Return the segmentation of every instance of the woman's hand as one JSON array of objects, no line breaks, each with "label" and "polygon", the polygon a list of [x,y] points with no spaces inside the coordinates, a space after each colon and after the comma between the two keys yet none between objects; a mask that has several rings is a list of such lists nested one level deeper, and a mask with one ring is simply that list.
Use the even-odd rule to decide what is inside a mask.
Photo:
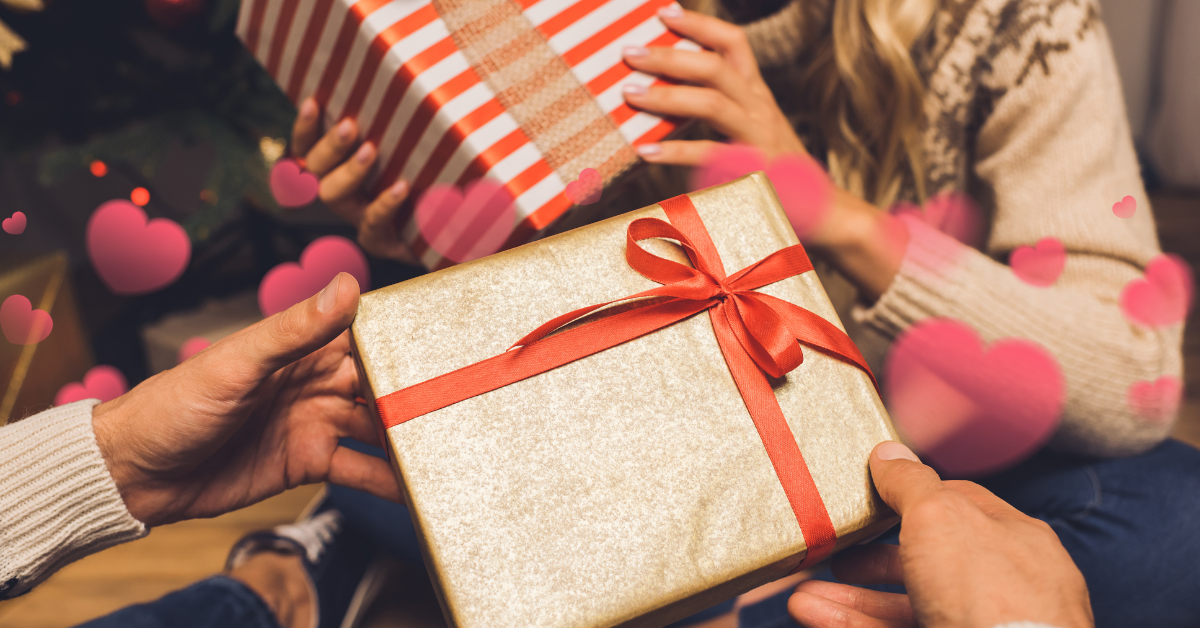
[{"label": "woman's hand", "polygon": [[377,432],[365,406],[355,402],[361,393],[356,370],[349,353],[348,327],[357,309],[359,289],[354,277],[342,272],[319,294],[220,341],[172,369],[153,376],[124,395],[94,408],[93,421],[97,442],[127,508],[134,517],[150,526],[199,517],[212,517],[259,501],[293,487],[327,480],[394,501],[400,501],[399,485],[386,461],[337,445],[341,436],[379,445]]},{"label": "woman's hand", "polygon": [[[652,87],[626,86],[624,94],[627,102],[635,108],[662,115],[701,119],[732,140],[759,148],[769,158],[786,153],[807,154],[803,145],[763,79],[743,30],[737,26],[718,19],[672,5],[659,10],[659,17],[669,29],[709,49],[699,52],[663,47],[631,47],[624,50],[625,61],[636,70],[677,80],[686,85]],[[640,147],[639,152],[647,162],[694,166],[703,163],[708,154],[719,145],[708,141],[667,141]]]},{"label": "woman's hand", "polygon": [[889,441],[876,447],[870,458],[871,474],[881,496],[902,518],[899,546],[875,543],[846,551],[834,559],[834,574],[841,580],[862,584],[904,584],[909,594],[884,593],[836,583],[811,581],[801,584],[787,605],[794,620],[809,628],[856,626],[885,628],[910,626],[988,628],[1012,622],[1032,621],[1064,628],[1091,627],[1093,622],[1085,580],[1054,532],[1046,523],[1026,516],[976,483],[956,481],[944,482],[901,444]]},{"label": "woman's hand", "polygon": [[395,223],[395,215],[408,194],[408,183],[401,179],[372,201],[363,194],[362,185],[377,157],[376,147],[370,142],[358,143],[359,128],[353,119],[345,118],[322,136],[320,132],[320,109],[315,100],[310,97],[302,103],[294,125],[291,144],[293,155],[301,160],[305,168],[320,178],[318,196],[333,212],[358,228],[358,242],[369,254],[414,265],[418,264],[403,241]]}]

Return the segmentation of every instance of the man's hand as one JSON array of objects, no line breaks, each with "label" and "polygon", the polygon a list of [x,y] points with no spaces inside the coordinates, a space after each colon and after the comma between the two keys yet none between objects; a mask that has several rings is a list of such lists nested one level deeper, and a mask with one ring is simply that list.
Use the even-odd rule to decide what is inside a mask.
[{"label": "man's hand", "polygon": [[365,406],[355,403],[360,391],[356,370],[349,353],[348,327],[357,309],[359,288],[353,276],[342,272],[319,294],[216,343],[175,368],[155,375],[120,397],[96,407],[93,416],[97,442],[128,509],[135,518],[151,526],[192,518],[215,516],[259,501],[293,487],[326,480],[399,502],[399,487],[386,461],[338,446],[340,436],[378,445],[378,437]]},{"label": "man's hand", "polygon": [[870,458],[871,473],[881,496],[902,518],[899,546],[883,544],[861,546],[840,554],[834,561],[834,575],[840,580],[861,584],[905,584],[909,595],[876,592],[842,584],[814,581],[802,583],[787,604],[794,619],[807,627],[938,627],[989,628],[1009,622],[1034,621],[1065,628],[1093,626],[1085,580],[1049,525],[1027,516],[975,483],[958,481],[943,482],[932,469],[920,463],[912,452],[899,443],[885,442],[876,447]]},{"label": "man's hand", "polygon": [[408,194],[408,184],[401,178],[373,199],[367,198],[362,191],[362,185],[378,157],[376,147],[370,142],[359,143],[359,129],[355,120],[346,117],[322,135],[319,104],[312,98],[308,98],[301,104],[293,129],[291,148],[293,155],[303,161],[305,169],[319,177],[318,198],[336,214],[359,229],[357,241],[368,254],[413,265],[417,262],[403,241],[395,223],[395,216]]}]

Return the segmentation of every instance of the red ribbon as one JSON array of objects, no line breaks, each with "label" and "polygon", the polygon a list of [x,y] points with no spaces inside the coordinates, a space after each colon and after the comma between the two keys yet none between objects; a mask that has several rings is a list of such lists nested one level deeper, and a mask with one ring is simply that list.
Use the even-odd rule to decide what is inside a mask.
[{"label": "red ribbon", "polygon": [[[663,285],[631,296],[575,310],[549,321],[520,340],[505,353],[381,397],[375,401],[385,429],[627,342],[708,310],[717,341],[787,497],[809,550],[797,570],[818,562],[832,551],[837,537],[827,510],[766,376],[780,378],[803,363],[802,343],[825,351],[862,369],[876,382],[859,351],[843,331],[816,314],[785,301],[753,290],[813,269],[801,245],[789,246],[728,277],[721,260],[689,196],[683,195],[661,202],[670,222],[654,218],[637,219],[628,226],[626,256],[628,264],[644,276]],[[641,248],[637,242],[654,237],[675,240],[684,247],[694,268],[657,256]],[[653,303],[549,335],[564,326],[612,303],[658,296]]]}]

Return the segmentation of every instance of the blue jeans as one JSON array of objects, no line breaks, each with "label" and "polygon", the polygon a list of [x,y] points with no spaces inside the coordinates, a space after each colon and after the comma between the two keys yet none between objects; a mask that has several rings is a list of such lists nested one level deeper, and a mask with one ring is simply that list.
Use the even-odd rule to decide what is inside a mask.
[{"label": "blue jeans", "polygon": [[[1088,460],[1042,453],[1017,468],[980,482],[1017,508],[1050,524],[1086,578],[1098,628],[1149,625],[1160,627],[1200,625],[1200,480],[1200,450],[1169,440],[1143,455],[1122,459]],[[260,599],[242,584],[217,576],[151,603],[131,607],[90,623],[88,628],[178,626],[182,628],[204,628],[220,626],[278,627]],[[349,489],[331,486],[329,496],[354,530],[371,538],[385,551],[412,562],[421,561],[415,533],[406,508]],[[739,610],[740,628],[797,628],[786,612],[787,592]],[[685,626],[732,609],[732,600],[672,625]],[[897,542],[898,526],[875,542]],[[820,578],[832,580],[827,571]]]}]

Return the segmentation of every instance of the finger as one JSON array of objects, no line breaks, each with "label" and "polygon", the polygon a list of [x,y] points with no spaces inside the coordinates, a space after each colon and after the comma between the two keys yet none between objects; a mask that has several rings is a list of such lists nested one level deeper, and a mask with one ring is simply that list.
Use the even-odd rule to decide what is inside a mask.
[{"label": "finger", "polygon": [[379,433],[376,429],[374,422],[365,406],[357,405],[353,412],[342,414],[345,418],[338,427],[340,436],[351,438],[360,442],[378,447],[384,446],[379,439]]},{"label": "finger", "polygon": [[358,127],[354,120],[348,118],[342,120],[325,134],[305,156],[305,168],[319,177],[323,177],[347,157],[354,146],[358,136]]},{"label": "finger", "polygon": [[854,609],[820,596],[802,592],[795,594],[789,598],[787,606],[789,613],[795,621],[808,628],[906,628],[913,624],[895,620],[888,620],[872,617]]},{"label": "finger", "polygon": [[389,464],[383,459],[340,446],[335,450],[331,460],[328,481],[338,485],[368,493],[376,497],[400,504],[404,503],[400,488]]},{"label": "finger", "polygon": [[884,543],[874,543],[866,545],[849,548],[835,556],[832,562],[832,574],[841,582],[855,584],[904,584],[901,558],[898,546]]},{"label": "finger", "polygon": [[741,99],[752,97],[745,78],[735,72],[732,67],[718,54],[708,51],[696,51],[662,47],[643,47],[634,46],[623,48],[625,62],[636,70],[655,75],[668,77],[682,82],[700,85],[716,89],[737,102]]},{"label": "finger", "polygon": [[244,368],[260,379],[265,379],[281,368],[327,345],[348,328],[356,313],[360,289],[355,278],[347,273],[339,273],[326,287],[317,294],[234,335],[214,346],[221,348],[222,356],[212,362],[233,369]]},{"label": "finger", "polygon": [[754,76],[758,74],[758,66],[746,35],[741,27],[705,14],[681,9],[678,5],[672,5],[659,10],[658,14],[664,25],[676,33],[724,56],[742,76]]},{"label": "finger", "polygon": [[361,187],[377,157],[377,152],[372,142],[363,142],[352,157],[320,179],[318,194],[322,201],[343,219],[357,226],[361,221],[361,213],[348,209],[356,205],[345,201],[359,194]]},{"label": "finger", "polygon": [[691,86],[665,86],[644,88],[630,83],[624,87],[624,99],[633,107],[661,115],[701,119],[712,125],[718,132],[736,139],[748,136],[752,129],[747,126],[754,123],[745,113],[744,109],[723,93],[711,88]]},{"label": "finger", "polygon": [[909,598],[906,594],[888,593],[842,584],[815,580],[802,582],[796,589],[797,593],[809,594],[835,603],[873,618],[899,623],[905,625],[913,623],[913,612]]},{"label": "finger", "polygon": [[310,97],[301,103],[292,131],[292,144],[291,148],[293,156],[302,157],[308,153],[316,142],[320,135],[319,107],[315,99]]},{"label": "finger", "polygon": [[359,241],[363,248],[374,255],[413,265],[418,263],[408,247],[401,239],[395,225],[396,215],[407,196],[409,188],[407,182],[400,180],[383,192],[365,209],[359,229]]},{"label": "finger", "polygon": [[933,469],[919,462],[916,456],[903,444],[893,441],[887,441],[877,445],[872,452],[869,461],[872,478],[883,500],[903,518],[911,508],[922,501],[933,497],[945,490],[939,477]]},{"label": "finger", "polygon": [[965,495],[990,517],[997,519],[1017,518],[1023,520],[1029,517],[981,485],[967,481],[954,480],[944,482],[945,487]]},{"label": "finger", "polygon": [[644,144],[637,147],[638,154],[647,162],[696,167],[707,163],[716,150],[727,145],[719,142],[704,140],[689,141],[674,140],[656,143]]}]

